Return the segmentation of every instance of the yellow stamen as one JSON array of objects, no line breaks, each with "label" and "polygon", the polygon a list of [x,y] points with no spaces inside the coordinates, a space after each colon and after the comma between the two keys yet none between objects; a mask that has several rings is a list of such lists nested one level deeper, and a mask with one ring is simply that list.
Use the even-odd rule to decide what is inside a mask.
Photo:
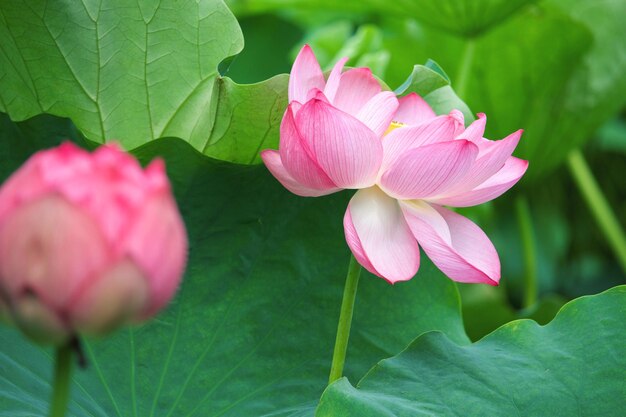
[{"label": "yellow stamen", "polygon": [[384,136],[385,136],[394,130],[401,127],[405,126],[405,124],[400,122],[392,121],[390,125],[384,134]]}]

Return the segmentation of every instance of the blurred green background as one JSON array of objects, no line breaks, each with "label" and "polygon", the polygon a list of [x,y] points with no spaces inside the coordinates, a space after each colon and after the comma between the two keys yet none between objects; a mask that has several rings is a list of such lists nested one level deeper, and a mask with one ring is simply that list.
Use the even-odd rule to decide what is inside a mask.
[{"label": "blurred green background", "polygon": [[292,61],[303,43],[310,43],[323,67],[328,69],[342,56],[350,56],[349,66],[368,66],[394,90],[406,79],[414,66],[433,59],[445,70],[459,96],[467,102],[474,113],[485,112],[488,117],[486,137],[497,140],[522,127],[526,131],[515,155],[530,160],[529,172],[515,188],[493,203],[461,211],[480,225],[493,240],[501,256],[503,277],[499,288],[461,285],[464,315],[468,333],[474,340],[516,317],[531,317],[542,323],[549,321],[565,301],[586,294],[594,294],[624,282],[626,263],[626,244],[622,230],[626,222],[626,111],[626,2],[586,0],[513,1],[499,0],[386,1],[376,0],[335,2],[330,0],[231,0],[227,2],[239,20],[247,43],[243,52],[221,70],[239,83],[253,83],[290,70]]}]

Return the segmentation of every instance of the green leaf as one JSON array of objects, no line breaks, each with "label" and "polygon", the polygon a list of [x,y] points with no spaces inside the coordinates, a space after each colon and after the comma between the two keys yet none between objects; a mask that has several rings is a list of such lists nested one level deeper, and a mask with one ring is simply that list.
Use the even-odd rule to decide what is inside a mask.
[{"label": "green leaf", "polygon": [[500,24],[520,9],[535,2],[537,0],[441,0],[437,1],[425,0],[406,0],[397,4],[398,13],[403,7],[409,15],[419,20],[426,25],[433,26],[448,32],[467,37],[476,36]]},{"label": "green leaf", "polygon": [[[473,111],[486,113],[488,118],[486,138],[500,139],[519,129],[524,129],[524,134],[514,155],[530,161],[529,169],[523,178],[525,183],[544,177],[562,163],[569,152],[591,138],[595,129],[604,121],[611,118],[626,96],[626,77],[618,76],[611,70],[605,75],[598,71],[589,71],[588,59],[594,56],[596,49],[607,50],[614,62],[602,61],[605,68],[617,65],[623,75],[626,69],[621,62],[624,51],[619,40],[620,29],[614,27],[613,16],[621,15],[615,7],[611,8],[603,2],[594,2],[594,13],[610,15],[607,24],[613,28],[611,38],[607,35],[600,43],[590,27],[552,7],[538,5],[527,9],[473,41],[475,45],[463,98]],[[394,31],[384,42],[392,57],[387,77],[390,84],[400,78],[400,69],[410,63],[402,51],[415,51],[409,58],[413,60],[434,59],[442,65],[451,76],[453,87],[459,78],[464,42],[431,29],[413,25],[395,25],[390,20],[385,24]]]},{"label": "green leaf", "polygon": [[621,416],[623,411],[626,388],[623,382],[626,357],[626,286],[620,286],[596,296],[583,297],[567,304],[550,324],[543,327],[530,320],[520,320],[509,323],[478,342],[468,346],[459,346],[440,333],[429,333],[418,338],[403,352],[378,364],[353,388],[345,378],[329,386],[323,396],[315,416],[406,417],[431,416],[555,416]]},{"label": "green leaf", "polygon": [[[562,297],[553,294],[541,297],[534,306],[518,311],[510,304],[503,287],[499,287],[468,285],[462,285],[460,289],[462,300],[462,310],[465,329],[471,340],[478,340],[505,324],[516,319],[529,318],[542,325],[551,321],[567,300]],[[510,281],[506,280],[508,286]],[[486,310],[490,314],[485,314]]]},{"label": "green leaf", "polygon": [[398,0],[392,2],[381,0],[347,0],[340,2],[328,0],[229,0],[228,4],[238,14],[245,14],[258,13],[289,8],[297,9],[301,8],[331,10],[339,10],[385,14],[400,18],[411,17],[419,20],[425,24],[459,35],[468,36],[475,36],[497,25],[522,8],[537,1],[535,0]]},{"label": "green leaf", "polygon": [[593,43],[581,62],[568,85],[567,95],[563,108],[563,113],[555,133],[558,137],[565,138],[572,143],[572,147],[579,146],[591,138],[593,133],[626,105],[626,43],[626,28],[623,18],[626,14],[626,2],[619,0],[604,0],[600,2],[592,0],[549,0],[546,5],[553,5],[561,12],[566,14],[589,31],[593,39]]},{"label": "green leaf", "polygon": [[287,91],[288,75],[282,74],[258,84],[240,85],[227,78],[218,78],[219,87],[218,106],[214,123],[208,140],[196,143],[192,142],[192,146],[211,157],[227,161],[244,164],[260,163],[260,150],[278,147],[280,125],[284,112],[287,107]]},{"label": "green leaf", "polygon": [[429,104],[437,114],[446,114],[455,109],[461,110],[465,116],[466,123],[473,121],[474,117],[467,105],[458,97],[450,85],[450,82],[442,68],[436,62],[429,60],[426,65],[415,65],[412,72],[405,82],[393,92],[399,95],[404,95],[414,92],[423,97]]},{"label": "green leaf", "polygon": [[[519,128],[526,130],[515,155],[531,161],[524,181],[536,180],[548,174],[564,161],[569,152],[592,138],[594,131],[618,112],[626,103],[626,47],[623,41],[626,31],[622,16],[626,15],[626,2],[618,0],[596,1],[551,0],[529,9],[478,39],[471,68],[465,100],[472,109],[488,114],[487,137],[500,138]],[[446,46],[439,43],[438,48],[446,50]]]},{"label": "green leaf", "polygon": [[[567,100],[569,79],[575,74],[585,52],[590,47],[591,37],[586,29],[565,16],[542,11],[523,15],[498,28],[477,42],[473,65],[467,88],[467,101],[472,108],[488,114],[487,133],[489,138],[501,138],[520,128],[524,128],[524,134],[516,152],[517,156],[531,161],[525,180],[536,178],[562,162],[569,151],[578,144],[570,138],[559,135],[558,130],[566,123],[570,123],[563,109]],[[551,39],[560,39],[556,43]]]},{"label": "green leaf", "polygon": [[[181,288],[169,309],[144,326],[121,330],[106,339],[84,341],[90,367],[75,372],[70,415],[74,417],[149,416],[311,416],[327,381],[349,254],[343,233],[342,219],[350,196],[346,192],[322,198],[300,198],[289,193],[261,166],[245,166],[222,163],[204,157],[179,138],[155,140],[133,152],[145,163],[157,155],[164,156],[190,237],[189,265]],[[417,335],[430,330],[443,331],[459,344],[469,343],[462,326],[457,287],[424,259],[419,273],[412,281],[392,285],[367,273],[361,278],[345,375],[356,381],[377,361],[402,349]],[[0,333],[0,417],[45,415],[52,367],[50,351],[30,344],[13,329],[1,328]],[[31,147],[20,154],[8,153],[0,146],[0,167],[15,167],[39,146],[58,144],[59,132],[46,136],[46,127],[58,122],[58,132],[67,121],[42,117],[13,125],[3,117],[0,144],[10,139]]]},{"label": "green leaf", "polygon": [[[22,120],[44,113],[70,118],[87,139],[99,143],[114,139],[130,150],[160,137],[175,136],[182,138],[207,155],[239,162],[251,162],[254,156],[250,152],[266,142],[277,141],[278,118],[273,114],[286,100],[286,78],[280,77],[252,86],[238,85],[218,74],[219,63],[240,52],[243,46],[243,38],[236,20],[221,0],[181,1],[170,0],[129,3],[123,0],[100,2],[68,2],[52,6],[43,0],[31,2],[17,1],[0,3],[0,110],[9,113],[13,120]],[[219,144],[222,138],[229,142],[235,136],[236,143]],[[232,152],[243,148],[242,155]]]}]

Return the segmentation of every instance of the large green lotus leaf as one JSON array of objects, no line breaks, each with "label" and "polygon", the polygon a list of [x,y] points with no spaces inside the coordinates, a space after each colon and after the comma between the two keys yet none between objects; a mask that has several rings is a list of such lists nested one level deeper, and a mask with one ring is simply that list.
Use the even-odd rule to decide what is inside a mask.
[{"label": "large green lotus leaf", "polygon": [[[261,166],[244,166],[217,162],[206,158],[181,139],[159,139],[137,149],[135,153],[144,163],[156,155],[164,156],[190,236],[189,264],[182,286],[169,309],[144,326],[122,330],[102,340],[87,339],[84,344],[89,367],[76,372],[72,386],[71,417],[182,416],[311,416],[327,382],[349,253],[343,237],[342,220],[349,196],[346,192],[322,198],[300,198],[289,193]],[[392,285],[365,272],[361,278],[345,375],[355,382],[376,362],[397,353],[418,334],[433,330],[443,331],[459,344],[470,343],[463,330],[456,284],[441,275],[425,258],[419,273],[412,281]],[[52,366],[51,351],[29,344],[16,330],[0,328],[0,417],[43,416],[47,406]],[[5,176],[38,147],[55,144],[64,136],[76,136],[69,122],[46,116],[15,124],[3,116],[0,134],[0,165]],[[18,153],[8,152],[13,143],[31,146]]]},{"label": "large green lotus leaf", "polygon": [[218,103],[215,122],[208,137],[198,137],[198,141],[191,141],[192,145],[206,155],[223,160],[243,164],[260,163],[260,150],[278,147],[279,128],[282,117],[287,106],[287,92],[288,76],[283,74],[260,83],[245,85],[236,84],[228,78],[218,78],[217,82],[219,86]]},{"label": "large green lotus leaf", "polygon": [[381,0],[347,0],[339,2],[332,0],[227,0],[228,5],[238,14],[244,15],[288,8],[292,8],[296,10],[300,8],[348,11],[385,14],[398,18],[411,17],[419,20],[425,24],[456,34],[466,36],[475,36],[502,22],[521,8],[537,0],[397,0],[392,2]]},{"label": "large green lotus leaf", "polygon": [[[404,8],[408,14],[426,25],[430,25],[451,33],[469,37],[478,35],[501,23],[521,8],[537,0],[441,0],[437,1],[427,0],[405,0],[396,4],[398,13]],[[378,0],[382,5],[385,2]]]},{"label": "large green lotus leaf", "polygon": [[89,140],[99,143],[113,139],[119,141],[129,150],[160,137],[173,136],[183,138],[204,154],[236,162],[250,162],[260,144],[268,140],[277,141],[279,117],[274,116],[277,108],[286,106],[286,81],[284,77],[253,85],[238,85],[218,75],[218,65],[241,51],[244,40],[236,20],[221,0],[128,2],[124,0],[53,2],[39,0],[0,2],[0,110],[9,114],[13,120],[22,120],[44,113],[70,118]]},{"label": "large green lotus leaf", "polygon": [[[488,114],[487,133],[489,138],[500,138],[519,128],[526,130],[515,154],[530,161],[526,180],[535,180],[549,173],[564,161],[569,152],[593,137],[594,131],[621,109],[626,102],[626,31],[622,16],[626,15],[626,1],[575,1],[564,0],[547,2],[525,11],[477,39],[464,99],[473,110]],[[434,39],[423,39],[424,45],[438,45],[439,51],[433,50],[429,57],[442,63],[453,75],[457,72],[460,53],[444,58],[439,56],[442,51],[454,51],[458,46],[458,40],[449,40],[452,44],[450,48],[440,41],[441,35],[433,34]]]},{"label": "large green lotus leaf", "polygon": [[583,297],[567,304],[550,324],[541,327],[531,320],[512,321],[473,345],[459,346],[440,333],[434,332],[420,336],[403,352],[378,364],[354,387],[345,379],[338,380],[325,391],[315,416],[406,417],[433,416],[487,416],[564,417],[577,416],[594,417],[623,416],[626,405],[626,385],[624,381],[626,362],[626,286],[620,286],[596,296]]}]

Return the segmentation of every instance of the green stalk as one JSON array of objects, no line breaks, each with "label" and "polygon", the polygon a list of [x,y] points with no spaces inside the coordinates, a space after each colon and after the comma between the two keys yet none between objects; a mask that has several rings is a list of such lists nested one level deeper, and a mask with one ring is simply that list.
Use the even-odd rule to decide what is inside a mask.
[{"label": "green stalk", "polygon": [[601,230],[604,234],[616,257],[623,271],[626,275],[626,237],[622,228],[594,177],[580,150],[577,149],[569,153],[567,161],[569,169],[577,185]]},{"label": "green stalk", "polygon": [[528,202],[525,196],[521,195],[516,198],[516,208],[518,224],[520,229],[520,235],[522,242],[524,265],[524,292],[523,307],[528,308],[534,305],[537,301],[538,290],[537,285],[537,264],[535,242],[535,238],[532,217]]},{"label": "green stalk", "polygon": [[353,255],[351,255],[343,296],[332,362],[329,380],[329,384],[342,377],[349,337],[354,307],[361,267]]},{"label": "green stalk", "polygon": [[467,85],[473,60],[475,48],[475,40],[472,38],[468,38],[465,42],[463,54],[461,58],[461,63],[456,78],[453,83],[453,87],[456,93],[461,99],[465,99]]},{"label": "green stalk", "polygon": [[67,408],[69,400],[70,386],[72,367],[72,347],[70,343],[57,348],[55,356],[55,364],[52,397],[49,412],[49,417],[65,417]]}]

